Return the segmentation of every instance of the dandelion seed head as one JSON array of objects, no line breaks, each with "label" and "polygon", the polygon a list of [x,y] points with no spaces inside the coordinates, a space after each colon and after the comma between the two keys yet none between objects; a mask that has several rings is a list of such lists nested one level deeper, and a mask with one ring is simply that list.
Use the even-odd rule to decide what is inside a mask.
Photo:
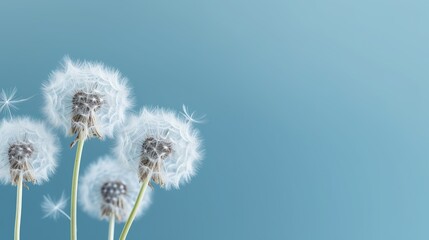
[{"label": "dandelion seed head", "polygon": [[[124,165],[110,157],[106,156],[91,164],[81,179],[79,191],[79,201],[83,208],[89,215],[102,220],[108,220],[111,214],[114,214],[118,222],[122,222],[126,220],[131,212],[140,190],[140,186],[137,175],[129,174],[130,170]],[[142,215],[143,211],[148,208],[151,202],[152,189],[148,188],[141,204],[138,209],[137,216]]]},{"label": "dandelion seed head", "polygon": [[117,136],[117,145],[115,149],[119,159],[126,162],[136,170],[141,180],[145,179],[152,170],[152,181],[167,189],[177,188],[181,185],[188,182],[196,173],[199,164],[202,158],[201,141],[199,137],[199,132],[193,128],[193,122],[182,116],[170,111],[159,108],[152,109],[144,108],[139,115],[131,117]]},{"label": "dandelion seed head", "polygon": [[96,137],[101,138],[105,136],[112,137],[114,132],[126,118],[126,113],[132,105],[130,97],[130,90],[127,84],[127,79],[120,74],[118,70],[107,67],[101,63],[82,61],[84,62],[73,61],[66,56],[63,61],[62,67],[51,73],[48,81],[44,84],[43,89],[45,101],[44,111],[51,123],[55,126],[60,127],[64,130],[65,134],[84,134],[84,138],[91,137]]},{"label": "dandelion seed head", "polygon": [[42,123],[26,117],[22,118],[17,118],[10,120],[3,120],[0,124],[0,182],[7,184],[15,184],[22,173],[24,181],[40,184],[48,180],[55,170],[57,165],[58,148],[59,144],[58,140],[48,128]]}]

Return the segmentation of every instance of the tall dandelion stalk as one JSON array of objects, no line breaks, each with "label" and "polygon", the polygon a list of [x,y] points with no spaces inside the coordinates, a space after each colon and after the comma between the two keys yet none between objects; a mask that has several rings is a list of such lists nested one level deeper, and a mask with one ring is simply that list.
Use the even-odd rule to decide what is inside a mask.
[{"label": "tall dandelion stalk", "polygon": [[70,222],[71,226],[70,227],[71,231],[70,233],[71,239],[77,239],[77,201],[78,181],[80,168],[80,164],[82,155],[83,148],[85,140],[81,137],[79,137],[78,142],[78,147],[77,147],[75,160],[73,173],[72,180],[71,201],[70,217],[71,216]]},{"label": "tall dandelion stalk", "polygon": [[134,207],[121,233],[120,240],[125,240],[133,222],[139,204],[152,182],[165,189],[178,188],[180,185],[190,181],[191,177],[195,175],[197,167],[202,157],[199,136],[199,132],[191,126],[194,121],[185,108],[185,113],[181,116],[173,112],[158,108],[154,109],[150,109],[144,108],[138,116],[131,117],[118,136],[116,151],[118,158],[134,168],[135,172],[142,184]]},{"label": "tall dandelion stalk", "polygon": [[[81,204],[85,212],[92,216],[101,220],[105,220],[109,222],[108,237],[109,240],[114,240],[115,222],[123,223],[132,213],[135,216],[140,216],[144,210],[148,208],[151,202],[151,190],[148,191],[144,198],[136,204],[136,199],[139,194],[140,185],[137,176],[133,174],[129,174],[129,170],[125,168],[122,163],[109,156],[100,158],[97,162],[91,164],[85,173],[82,178],[80,192],[79,196]],[[134,204],[138,207],[133,208]]]},{"label": "tall dandelion stalk", "polygon": [[20,118],[3,121],[0,125],[0,158],[0,180],[2,183],[15,185],[17,187],[16,202],[16,212],[14,234],[14,240],[20,240],[23,186],[27,186],[25,183],[29,182],[35,184],[41,184],[47,181],[54,171],[57,165],[58,141],[54,135],[49,131],[45,125],[29,118]]},{"label": "tall dandelion stalk", "polygon": [[14,238],[15,240],[19,240],[20,238],[20,228],[21,222],[22,202],[22,189],[23,183],[22,174],[19,174],[17,185],[16,204],[15,224],[14,233]]},{"label": "tall dandelion stalk", "polygon": [[77,145],[72,181],[70,215],[71,219],[70,224],[70,240],[77,240],[77,207],[78,191],[79,173],[84,143],[89,138],[95,137],[102,140],[104,136],[112,137],[115,130],[125,119],[127,110],[132,106],[129,97],[129,90],[126,83],[127,81],[117,70],[109,68],[100,63],[71,61],[67,56],[63,62],[62,67],[52,73],[49,80],[43,87],[45,99],[45,105],[44,110],[50,121],[53,125],[63,128],[66,134],[76,136],[70,147]]}]

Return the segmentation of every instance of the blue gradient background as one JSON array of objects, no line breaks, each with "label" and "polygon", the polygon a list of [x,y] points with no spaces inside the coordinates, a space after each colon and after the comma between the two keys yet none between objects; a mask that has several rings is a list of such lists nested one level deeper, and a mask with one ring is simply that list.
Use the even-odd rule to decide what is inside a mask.
[{"label": "blue gradient background", "polygon": [[[105,1],[0,1],[0,88],[18,87],[20,97],[34,96],[31,101],[20,105],[20,113],[42,118],[40,86],[66,53],[75,58],[102,61],[121,70],[133,87],[137,105],[157,105],[180,110],[183,103],[201,114],[206,114],[206,123],[199,126],[205,141],[206,157],[197,177],[179,191],[156,191],[153,206],[133,227],[128,239],[175,239],[192,240],[244,239],[249,240],[269,239],[314,240],[429,239],[429,223],[429,67],[429,2],[421,0],[361,0],[357,1],[329,0],[258,0],[220,0],[132,1],[117,3]],[[61,166],[50,182],[40,187],[34,186],[24,192],[22,239],[69,239],[69,223],[63,218],[57,221],[42,218],[40,203],[43,195],[48,193],[57,198],[63,190],[69,195],[74,152],[66,147],[72,138],[62,138]],[[0,189],[0,239],[12,239],[14,215],[15,188],[3,185]],[[96,220],[79,211],[79,239],[107,239],[107,223]],[[109,151],[113,141],[100,142],[93,140],[86,145],[82,170],[97,157]]]}]

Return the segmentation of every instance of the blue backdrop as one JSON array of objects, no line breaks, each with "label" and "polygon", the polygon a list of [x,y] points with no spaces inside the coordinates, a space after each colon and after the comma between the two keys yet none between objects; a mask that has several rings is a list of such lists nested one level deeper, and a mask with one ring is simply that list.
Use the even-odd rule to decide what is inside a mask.
[{"label": "blue backdrop", "polygon": [[[180,110],[183,103],[202,115],[206,114],[206,122],[199,126],[205,143],[206,155],[198,176],[178,191],[155,190],[154,203],[145,216],[133,225],[128,239],[161,239],[205,240],[234,239],[252,240],[269,239],[314,240],[429,239],[429,109],[429,28],[428,1],[418,0],[258,0],[229,0],[123,1],[114,3],[106,1],[0,1],[0,88],[18,88],[20,97],[35,96],[21,105],[17,115],[30,115],[40,119],[42,104],[41,85],[66,53],[73,58],[102,61],[121,70],[130,80],[137,106],[156,105]],[[66,147],[73,138],[66,138],[62,136],[62,152],[58,171],[48,184],[24,191],[22,239],[69,239],[69,225],[65,217],[59,220],[43,219],[40,204],[44,193],[58,198],[62,191],[69,195],[74,153]],[[15,187],[0,186],[0,239],[12,239],[14,219]],[[108,223],[96,220],[79,211],[79,239],[106,239]],[[83,172],[90,162],[109,151],[114,142],[90,140],[85,148],[82,166]]]}]

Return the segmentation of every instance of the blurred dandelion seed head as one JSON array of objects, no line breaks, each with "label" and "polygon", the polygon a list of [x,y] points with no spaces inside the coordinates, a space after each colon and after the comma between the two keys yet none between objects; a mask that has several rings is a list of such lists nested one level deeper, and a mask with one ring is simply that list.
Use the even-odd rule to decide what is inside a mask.
[{"label": "blurred dandelion seed head", "polygon": [[126,195],[127,190],[126,189],[126,185],[121,182],[117,181],[113,182],[107,182],[103,184],[101,188],[101,192],[104,202],[108,204],[118,205],[118,200],[121,196]]},{"label": "blurred dandelion seed head", "polygon": [[126,196],[127,192],[127,186],[123,183],[119,181],[111,181],[104,183],[101,188],[101,194],[104,202],[103,203],[101,207],[101,213],[102,215],[108,217],[112,215],[110,214],[115,214],[115,215],[118,220],[122,220],[120,215],[116,209],[119,208],[120,210],[123,209],[124,205],[124,196]]},{"label": "blurred dandelion seed head", "polygon": [[[82,206],[85,212],[94,217],[103,220],[108,220],[113,213],[119,223],[126,220],[131,212],[140,190],[140,186],[137,175],[131,174],[129,169],[119,162],[110,157],[106,156],[91,164],[84,174],[81,179],[79,191],[79,202]],[[138,208],[137,216],[140,216],[144,210],[148,208],[151,202],[152,189],[148,189],[141,203]]]}]

